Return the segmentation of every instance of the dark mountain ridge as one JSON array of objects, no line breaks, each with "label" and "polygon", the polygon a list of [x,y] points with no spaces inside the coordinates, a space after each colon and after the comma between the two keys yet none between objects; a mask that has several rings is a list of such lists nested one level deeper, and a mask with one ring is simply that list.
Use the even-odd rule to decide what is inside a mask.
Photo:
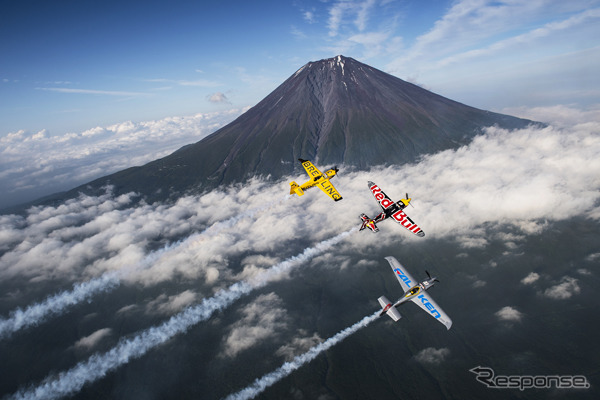
[{"label": "dark mountain ridge", "polygon": [[310,159],[322,166],[337,164],[365,168],[376,165],[400,164],[415,161],[419,156],[465,145],[485,127],[495,125],[509,129],[526,127],[531,121],[473,108],[440,96],[348,57],[338,56],[333,58],[307,63],[260,102],[235,120],[197,143],[185,146],[168,156],[139,167],[130,168],[101,178],[68,192],[71,196],[81,192],[95,191],[107,184],[114,185],[116,193],[136,191],[151,200],[163,200],[169,196],[193,189],[202,191],[212,189],[222,184],[242,182],[255,175],[277,178],[299,171],[298,158]]}]

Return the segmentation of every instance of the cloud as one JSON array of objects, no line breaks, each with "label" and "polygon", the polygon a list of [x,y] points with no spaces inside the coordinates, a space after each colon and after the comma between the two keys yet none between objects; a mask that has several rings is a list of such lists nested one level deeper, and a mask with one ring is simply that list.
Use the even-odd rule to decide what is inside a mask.
[{"label": "cloud", "polygon": [[86,89],[65,88],[51,87],[38,87],[37,90],[51,91],[55,92],[73,94],[80,94],[103,95],[109,96],[128,97],[141,97],[151,96],[151,93],[139,92],[117,91],[96,90]]},{"label": "cloud", "polygon": [[369,324],[379,318],[379,311],[374,314],[367,316],[353,325],[339,332],[325,341],[318,344],[311,348],[305,353],[295,357],[292,361],[288,361],[276,370],[256,379],[252,384],[236,393],[228,395],[225,400],[246,400],[255,398],[267,388],[284,378],[299,368],[315,359],[318,355],[334,346],[349,336],[363,328],[367,327]]},{"label": "cloud", "polygon": [[0,208],[71,188],[107,174],[133,166],[140,165],[165,156],[183,146],[200,140],[224,125],[242,112],[234,109],[227,111],[192,115],[183,117],[171,117],[160,120],[135,123],[130,121],[105,127],[98,127],[78,133],[69,133],[57,136],[50,134],[44,130],[34,133],[29,133],[21,130],[0,138],[0,188],[3,194],[0,204]]},{"label": "cloud", "polygon": [[339,332],[335,335],[325,341],[318,344],[311,348],[307,352],[293,358],[293,360],[286,362],[279,368],[257,379],[249,386],[237,392],[226,397],[226,400],[246,400],[254,398],[264,391],[268,387],[279,381],[290,374],[297,369],[311,361],[320,354],[359,330],[367,326],[378,318],[379,311],[374,314],[366,317],[355,324]]},{"label": "cloud", "polygon": [[[224,289],[218,290],[211,298],[204,298],[200,304],[188,307],[159,325],[151,327],[129,338],[121,338],[116,346],[102,354],[96,353],[87,360],[79,363],[74,367],[55,376],[50,376],[37,386],[19,390],[13,397],[18,398],[29,398],[35,396],[46,398],[58,398],[78,392],[86,384],[105,377],[108,372],[112,371],[134,359],[139,358],[155,347],[164,343],[176,335],[186,332],[190,327],[210,318],[214,312],[228,308],[231,304],[256,289],[262,288],[271,282],[277,280],[294,268],[307,262],[313,258],[337,244],[353,232],[348,231],[318,243],[312,247],[305,248],[302,252],[279,263],[266,270],[261,274],[247,281],[239,281]],[[320,352],[357,330],[378,318],[379,311],[371,316],[366,317],[358,323],[348,328],[314,348],[309,356],[303,355],[302,359],[307,361],[313,358]],[[248,314],[253,315],[253,310]]]},{"label": "cloud", "polygon": [[487,283],[485,281],[479,280],[477,280],[472,283],[473,288],[480,288],[485,287]]},{"label": "cloud", "polygon": [[[446,13],[436,21],[430,29],[413,40],[402,39],[403,46],[402,51],[389,52],[391,60],[384,68],[401,77],[410,77],[424,82],[436,92],[449,94],[453,98],[470,104],[493,109],[524,104],[531,105],[564,103],[591,104],[597,102],[600,81],[591,72],[600,67],[600,49],[591,38],[596,36],[600,11],[587,1],[575,1],[565,5],[553,0],[526,2],[497,2],[462,0],[453,3]],[[489,93],[497,94],[491,99]]]},{"label": "cloud", "polygon": [[303,15],[304,20],[308,22],[310,24],[312,24],[316,22],[316,19],[314,11],[304,11],[302,15]]},{"label": "cloud", "polygon": [[369,32],[365,33],[359,33],[348,37],[347,41],[361,45],[365,48],[364,57],[369,58],[375,56],[381,53],[389,38],[391,32]]},{"label": "cloud", "polygon": [[600,105],[593,105],[583,108],[577,108],[567,105],[552,105],[554,106],[522,107],[511,107],[503,109],[502,112],[507,114],[543,122],[562,128],[567,128],[576,126],[580,124],[587,124],[593,121],[600,121]]},{"label": "cloud", "polygon": [[329,36],[333,37],[338,34],[338,30],[341,24],[344,14],[348,7],[348,3],[337,2],[330,8],[329,13],[328,25],[329,31]]},{"label": "cloud", "polygon": [[577,269],[577,272],[582,275],[587,276],[591,276],[592,274],[593,273],[589,270],[585,268],[581,268]]},{"label": "cloud", "polygon": [[[322,51],[329,53],[340,54],[352,53],[358,59],[371,58],[385,54],[388,59],[398,53],[403,39],[395,35],[395,31],[398,27],[399,14],[403,11],[385,1],[379,2],[372,0],[363,1],[336,1],[327,7],[328,17],[326,25],[327,31],[327,37],[322,42]],[[362,55],[357,54],[362,50]]]},{"label": "cloud", "polygon": [[[515,2],[496,3],[477,0],[463,0],[455,2],[445,15],[436,21],[432,29],[417,38],[414,47],[410,50],[406,60],[410,60],[419,56],[427,57],[432,55],[431,51],[437,51],[437,55],[443,56],[447,54],[454,53],[461,49],[472,48],[494,38],[509,35],[523,26],[528,26],[552,18],[559,18],[569,14],[568,20],[573,19],[571,13],[581,11],[585,14],[589,13],[587,2],[574,2],[567,8],[560,6],[557,1]],[[510,39],[500,39],[500,43],[512,40],[518,43],[523,41],[526,36],[519,34]],[[564,21],[562,23],[552,22],[543,25],[557,28],[564,26]],[[539,27],[531,32],[539,32]],[[547,8],[553,7],[552,12]]]},{"label": "cloud", "polygon": [[306,331],[300,329],[299,333],[302,337],[295,337],[288,343],[280,347],[275,353],[277,356],[284,357],[286,361],[290,361],[294,359],[297,355],[305,352],[323,341],[317,333],[315,333],[311,336],[306,336]]},{"label": "cloud", "polygon": [[329,17],[328,21],[329,35],[331,37],[337,36],[341,27],[349,22],[345,18],[353,18],[353,24],[360,33],[367,28],[367,24],[370,14],[371,9],[373,8],[376,2],[375,0],[366,0],[364,1],[338,1],[332,4],[331,8],[329,10]]},{"label": "cloud", "polygon": [[522,282],[521,283],[525,285],[530,285],[537,281],[540,277],[540,275],[534,272],[532,272],[520,281]]},{"label": "cloud", "polygon": [[579,294],[581,290],[578,284],[578,280],[574,278],[568,276],[564,276],[560,283],[547,289],[543,293],[543,295],[549,298],[557,300],[563,300],[571,298],[574,295]]},{"label": "cloud", "polygon": [[274,293],[270,293],[265,295],[260,295],[256,300],[240,309],[238,322],[234,323],[229,332],[224,339],[223,346],[222,355],[228,357],[234,357],[242,351],[246,350],[267,339],[272,339],[286,329],[288,324],[286,312],[283,306],[282,300]]},{"label": "cloud", "polygon": [[179,84],[179,85],[184,86],[192,86],[209,88],[210,87],[216,87],[221,85],[220,83],[212,81],[206,80],[181,80],[175,82]]},{"label": "cloud", "polygon": [[[265,206],[270,210],[236,222],[237,227],[226,226],[218,235],[193,237],[175,252],[164,250],[148,268],[128,275],[128,281],[149,285],[179,277],[185,279],[203,278],[210,284],[234,278],[226,260],[245,254],[240,277],[248,277],[265,266],[260,257],[272,262],[276,255],[286,257],[285,244],[304,238],[323,240],[358,224],[356,216],[363,212],[373,216],[378,208],[366,188],[366,181],[373,180],[393,199],[407,192],[413,193],[414,208],[407,212],[424,230],[427,238],[450,238],[463,248],[485,248],[493,238],[510,243],[521,241],[523,235],[540,233],[549,222],[580,216],[590,216],[597,212],[600,198],[600,138],[593,133],[598,124],[584,124],[569,129],[547,128],[531,128],[515,131],[490,128],[467,146],[424,157],[419,163],[398,167],[376,168],[363,172],[347,172],[342,168],[336,179],[336,186],[344,196],[344,207],[333,207],[317,193],[300,198],[287,196],[289,180],[297,180],[297,175],[274,183],[256,179],[199,196],[185,196],[171,204],[133,204],[135,193],[114,198],[110,191],[99,197],[81,196],[57,207],[34,207],[24,217],[7,215],[0,217],[0,247],[5,251],[0,257],[0,276],[4,278],[23,276],[33,281],[62,278],[80,280],[141,263],[149,252],[148,244],[160,239],[161,246],[170,246],[216,222]],[[379,227],[390,235],[361,234],[348,239],[351,244],[382,246],[397,240],[409,242],[416,239],[388,220]],[[512,226],[511,235],[498,235],[489,228]],[[121,126],[119,130],[129,132],[133,127]],[[285,253],[278,253],[282,245]]]},{"label": "cloud", "polygon": [[[59,206],[31,208],[24,216],[9,215],[0,217],[1,228],[0,281],[25,280],[32,286],[49,284],[48,280],[81,282],[114,271],[123,271],[141,263],[147,268],[130,272],[122,284],[151,286],[166,282],[194,283],[194,292],[159,296],[151,309],[155,312],[171,312],[195,301],[196,293],[225,293],[222,289],[243,279],[248,287],[227,297],[226,305],[260,286],[256,283],[289,278],[290,265],[306,264],[316,256],[336,268],[344,268],[351,249],[364,248],[376,249],[389,245],[410,245],[414,241],[436,239],[454,240],[458,247],[480,237],[479,246],[488,246],[491,241],[518,242],[526,235],[540,233],[549,223],[592,214],[597,211],[600,197],[600,139],[594,134],[596,125],[588,124],[570,128],[530,128],[514,131],[490,128],[468,146],[423,157],[418,163],[351,172],[341,166],[335,185],[345,197],[340,208],[318,191],[301,197],[289,196],[289,181],[299,179],[303,173],[274,182],[256,179],[196,196],[184,196],[172,203],[160,204],[133,203],[134,193],[115,197],[108,187],[104,195],[95,197],[82,195]],[[222,355],[232,357],[268,338],[276,339],[289,330],[288,321],[279,314],[285,307],[280,297],[271,294],[258,297],[239,313],[240,320],[229,328],[222,342]],[[393,198],[412,192],[415,207],[406,212],[427,232],[425,239],[415,237],[391,221],[381,222],[379,234],[356,232],[361,211],[372,215],[379,210],[365,184],[373,179]],[[176,315],[144,345],[143,351],[164,342],[162,332],[177,324],[176,332],[182,332],[205,317],[202,304],[186,308],[182,313],[191,318],[184,321]],[[550,295],[560,292],[576,293],[572,278],[567,277],[543,294]],[[308,248],[298,256],[299,248],[335,238],[335,252]],[[497,318],[508,321],[521,313],[511,307],[498,311]],[[284,357],[304,342],[278,344]],[[111,370],[124,363],[116,351],[105,356],[112,357]],[[123,341],[118,350],[128,355],[133,342]],[[441,353],[445,358],[444,351],[432,349],[422,355]],[[219,226],[210,234],[202,234],[212,226]],[[121,314],[131,311],[132,307],[120,309]],[[246,213],[252,209],[259,210],[250,217]],[[311,338],[309,334],[297,334],[303,339]],[[91,359],[90,370],[96,366]],[[64,376],[72,378],[74,371]]]},{"label": "cloud", "polygon": [[214,103],[222,103],[231,104],[229,100],[225,94],[220,92],[216,92],[206,97],[208,101]]},{"label": "cloud", "polygon": [[149,302],[146,306],[146,313],[153,314],[171,315],[182,310],[184,308],[195,302],[198,297],[194,291],[186,290],[185,291],[173,296],[169,296],[162,294],[155,299]]},{"label": "cloud", "polygon": [[468,51],[440,60],[435,68],[444,68],[453,63],[466,63],[475,58],[490,57],[495,53],[507,50],[508,49],[518,47],[526,47],[529,43],[538,41],[543,38],[582,24],[590,20],[594,20],[600,18],[600,9],[594,9],[590,10],[586,10],[574,16],[572,16],[562,21],[552,21],[539,28],[536,28],[528,32],[498,41],[487,47]]},{"label": "cloud", "polygon": [[598,253],[593,253],[589,255],[586,257],[586,261],[593,262],[600,258],[600,252]]},{"label": "cloud", "polygon": [[[208,88],[221,86],[222,84],[218,82],[203,79],[189,80],[180,80],[161,78],[156,78],[152,79],[145,79],[144,82],[162,83],[175,84],[180,86],[184,86],[201,87]],[[204,73],[200,69],[195,71],[199,73]]]},{"label": "cloud", "polygon": [[307,35],[301,30],[297,27],[293,25],[290,27],[290,31],[295,38],[298,39],[306,39],[307,37]]},{"label": "cloud", "polygon": [[112,329],[108,328],[105,328],[98,330],[86,337],[84,337],[79,340],[74,344],[74,348],[88,351],[92,349],[106,337],[112,335]]},{"label": "cloud", "polygon": [[[486,248],[492,239],[512,243],[521,241],[524,235],[539,234],[549,222],[597,214],[600,195],[600,139],[592,133],[595,125],[583,124],[569,129],[531,128],[510,132],[492,127],[468,146],[424,157],[419,163],[398,167],[374,168],[365,172],[345,172],[343,167],[336,179],[336,186],[344,196],[343,207],[334,207],[317,192],[300,198],[288,196],[290,177],[277,182],[255,179],[198,196],[185,196],[170,204],[133,203],[135,193],[115,197],[109,187],[103,196],[80,196],[56,207],[32,207],[25,216],[5,215],[0,217],[0,278],[6,282],[23,278],[32,285],[52,280],[98,283],[115,271],[122,273],[123,283],[150,286],[173,280],[200,282],[209,291],[240,279],[252,280],[281,259],[295,254],[294,243],[311,243],[329,238],[358,225],[357,215],[363,212],[373,215],[378,208],[366,188],[367,180],[375,180],[393,199],[408,191],[413,194],[414,206],[408,213],[426,232],[426,238],[448,238],[463,248]],[[400,242],[408,244],[418,239],[391,222],[385,220],[380,227],[387,235],[364,232],[348,237],[338,249],[370,246],[374,248]],[[162,296],[151,308],[154,312],[168,314],[195,300],[193,292],[172,297]],[[541,293],[549,298],[564,299],[580,292],[577,279],[568,278]],[[349,266],[347,257],[329,254],[320,258],[338,269]],[[31,308],[34,317],[40,308],[54,303],[43,301]],[[64,292],[65,305],[71,305],[71,292]],[[532,282],[535,275],[523,278],[524,285]],[[232,259],[241,259],[240,265],[229,266]],[[506,227],[510,227],[510,234],[498,234]],[[87,292],[77,298],[90,298]],[[19,304],[28,313],[27,304]]]},{"label": "cloud", "polygon": [[500,310],[495,313],[495,315],[498,319],[502,321],[517,322],[521,321],[523,314],[514,308],[509,306],[505,306]]},{"label": "cloud", "polygon": [[356,26],[359,31],[363,31],[366,29],[369,17],[369,13],[371,8],[375,6],[377,0],[366,0],[358,5],[356,14],[356,18],[354,22]]},{"label": "cloud", "polygon": [[415,359],[422,364],[431,364],[438,365],[442,363],[449,355],[451,351],[447,348],[442,348],[438,349],[431,347],[422,350],[415,355]]}]

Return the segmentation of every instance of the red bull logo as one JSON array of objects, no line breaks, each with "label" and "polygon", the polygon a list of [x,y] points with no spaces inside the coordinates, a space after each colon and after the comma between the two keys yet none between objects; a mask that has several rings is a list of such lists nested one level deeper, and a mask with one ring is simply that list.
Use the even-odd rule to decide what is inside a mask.
[{"label": "red bull logo", "polygon": [[385,196],[382,191],[377,185],[373,185],[370,189],[372,192],[375,198],[384,209],[386,209],[390,207],[394,204],[394,202]]},{"label": "red bull logo", "polygon": [[422,230],[417,226],[417,224],[412,221],[402,210],[400,210],[393,214],[392,213],[392,218],[398,222],[407,229],[412,232],[417,233]]}]

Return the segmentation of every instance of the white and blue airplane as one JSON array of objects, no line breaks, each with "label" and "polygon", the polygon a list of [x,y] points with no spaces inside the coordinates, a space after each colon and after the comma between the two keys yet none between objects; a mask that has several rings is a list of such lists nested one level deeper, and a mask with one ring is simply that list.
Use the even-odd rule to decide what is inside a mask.
[{"label": "white and blue airplane", "polygon": [[379,297],[378,300],[382,308],[380,315],[386,314],[396,322],[402,317],[396,307],[408,301],[412,301],[445,326],[449,330],[452,325],[452,321],[449,317],[426,292],[430,288],[438,281],[435,277],[432,278],[427,271],[428,279],[417,283],[398,261],[393,257],[389,256],[385,258],[389,263],[404,291],[403,296],[393,304],[384,296]]}]

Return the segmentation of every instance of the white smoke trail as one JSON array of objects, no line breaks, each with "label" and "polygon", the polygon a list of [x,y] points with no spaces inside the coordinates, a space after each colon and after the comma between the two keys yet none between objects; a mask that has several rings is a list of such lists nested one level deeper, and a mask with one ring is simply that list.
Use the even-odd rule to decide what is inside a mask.
[{"label": "white smoke trail", "polygon": [[0,340],[8,338],[14,333],[22,329],[38,325],[46,321],[51,317],[59,316],[65,313],[69,308],[89,299],[99,293],[111,291],[119,285],[122,278],[128,274],[141,269],[148,268],[162,257],[179,249],[183,246],[188,246],[196,242],[200,237],[219,234],[222,230],[235,226],[241,219],[253,217],[257,213],[264,211],[290,198],[290,195],[286,195],[274,201],[238,214],[225,220],[216,222],[202,232],[196,233],[184,239],[166,246],[159,250],[149,253],[139,264],[132,267],[126,267],[119,271],[111,271],[89,281],[75,284],[73,289],[53,295],[41,302],[30,305],[25,310],[18,308],[10,312],[8,318],[4,319],[0,318]]},{"label": "white smoke trail", "polygon": [[6,319],[0,319],[0,339],[8,338],[12,333],[24,328],[37,325],[45,321],[51,316],[57,316],[63,314],[66,309],[88,299],[95,294],[111,290],[119,284],[119,279],[116,272],[104,273],[101,277],[86,282],[80,283],[75,285],[72,290],[59,293],[48,298],[42,302],[28,306],[25,310],[17,309],[10,313],[10,317]]},{"label": "white smoke trail", "polygon": [[352,334],[365,327],[378,318],[380,311],[364,318],[360,321],[345,329],[323,342],[315,346],[303,354],[295,357],[292,361],[284,363],[280,368],[257,379],[249,386],[234,394],[229,395],[225,400],[242,400],[251,399],[261,393],[267,388],[279,381],[315,358],[322,352],[327,350]]},{"label": "white smoke trail", "polygon": [[298,255],[287,259],[255,276],[252,280],[238,282],[226,289],[221,290],[212,297],[204,300],[198,305],[189,307],[160,325],[143,331],[139,334],[129,339],[121,339],[114,348],[103,354],[95,354],[86,361],[78,364],[70,370],[60,373],[57,377],[45,379],[39,386],[20,390],[10,398],[15,399],[55,399],[78,392],[86,383],[93,382],[103,377],[109,372],[127,363],[131,360],[142,356],[150,350],[177,335],[186,331],[192,326],[209,318],[216,311],[224,309],[243,296],[279,277],[283,273],[288,272],[295,266],[307,261],[323,252],[357,230],[353,228],[334,237],[323,241],[312,247],[306,249]]}]

